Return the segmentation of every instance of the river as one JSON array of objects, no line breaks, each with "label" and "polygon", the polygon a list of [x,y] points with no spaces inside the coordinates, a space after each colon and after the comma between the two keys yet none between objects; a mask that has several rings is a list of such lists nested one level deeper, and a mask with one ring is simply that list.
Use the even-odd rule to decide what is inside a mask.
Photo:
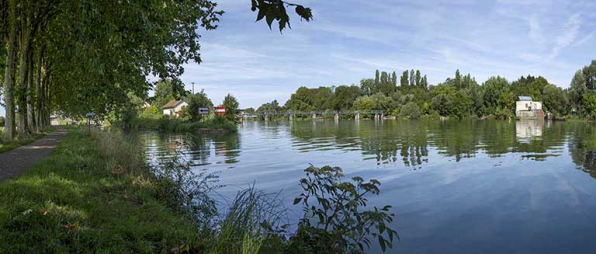
[{"label": "river", "polygon": [[233,197],[237,191],[254,183],[257,188],[272,192],[282,191],[280,195],[293,213],[300,213],[299,207],[292,207],[292,201],[300,192],[298,181],[304,174],[303,170],[311,164],[317,166],[340,166],[348,177],[360,176],[366,179],[373,178],[381,182],[381,194],[370,198],[371,205],[392,205],[397,219],[392,226],[402,238],[390,253],[593,253],[596,249],[596,145],[596,129],[593,123],[579,122],[508,121],[364,121],[346,121],[249,122],[239,125],[238,133],[216,136],[160,135],[156,133],[142,134],[149,159],[167,156],[185,140],[192,139],[194,145],[182,152],[200,168],[217,173],[224,187],[217,192],[222,200]]}]

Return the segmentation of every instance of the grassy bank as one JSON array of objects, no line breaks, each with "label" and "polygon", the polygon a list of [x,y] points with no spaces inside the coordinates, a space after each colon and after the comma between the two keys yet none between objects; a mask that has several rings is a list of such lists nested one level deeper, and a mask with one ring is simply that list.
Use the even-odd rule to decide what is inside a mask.
[{"label": "grassy bank", "polygon": [[156,198],[157,189],[144,170],[142,159],[135,145],[128,145],[115,139],[103,140],[97,135],[91,139],[81,132],[72,129],[67,139],[61,143],[54,154],[29,170],[23,175],[15,179],[0,183],[0,249],[0,253],[132,253],[146,253],[167,252],[196,238],[196,228],[186,218],[175,213]]},{"label": "grassy bank", "polygon": [[304,213],[295,227],[297,231],[288,231],[287,217],[281,201],[275,196],[251,188],[241,191],[223,213],[219,212],[210,196],[217,183],[217,177],[195,169],[175,156],[161,167],[150,167],[146,164],[139,142],[116,131],[110,132],[93,130],[89,136],[84,130],[71,129],[69,135],[50,156],[19,177],[0,183],[0,253],[256,253],[359,253],[372,243],[380,242],[382,248],[391,247],[396,232],[387,226],[393,219],[388,206],[366,210],[366,193],[379,194],[378,181],[373,180],[366,182],[358,176],[345,183],[340,169],[328,167],[319,168],[311,167],[305,170],[307,177],[298,181],[304,191],[293,203],[302,206]]},{"label": "grassy bank", "polygon": [[3,132],[4,128],[0,128],[0,153],[1,153],[12,150],[21,146],[31,143],[48,134],[54,131],[54,127],[52,127],[42,132],[31,134],[30,136],[24,139],[19,139],[14,141],[8,142],[2,142]]}]

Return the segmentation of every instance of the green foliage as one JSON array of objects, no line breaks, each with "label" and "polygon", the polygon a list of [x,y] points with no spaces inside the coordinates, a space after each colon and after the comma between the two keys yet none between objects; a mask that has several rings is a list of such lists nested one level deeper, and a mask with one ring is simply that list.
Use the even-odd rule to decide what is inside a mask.
[{"label": "green foliage", "polygon": [[343,110],[347,110],[352,108],[355,101],[361,94],[359,87],[355,86],[340,86],[335,88],[334,93],[331,99],[331,109],[338,111]]},{"label": "green foliage", "polygon": [[372,209],[364,211],[360,210],[367,205],[366,194],[378,195],[380,191],[380,182],[374,179],[366,182],[360,177],[353,177],[350,182],[343,182],[344,176],[341,169],[326,166],[322,168],[311,167],[305,170],[307,177],[300,180],[300,185],[304,192],[294,200],[294,204],[302,204],[304,215],[298,226],[298,232],[290,238],[289,249],[297,253],[349,253],[362,252],[374,243],[378,242],[384,252],[387,247],[392,248],[393,240],[398,238],[397,232],[388,226],[393,221],[394,215],[389,213],[390,205],[382,208],[373,207]]},{"label": "green foliage", "polygon": [[165,78],[167,79],[162,79],[155,84],[155,93],[153,101],[153,105],[159,109],[160,109],[167,103],[172,100],[179,100],[185,97],[189,93],[184,89],[184,85],[179,79],[175,79]]},{"label": "green foliage", "polygon": [[357,98],[355,102],[354,103],[354,109],[358,110],[359,111],[366,111],[368,112],[376,109],[376,104],[374,100],[369,96],[363,96],[358,98]]},{"label": "green foliage", "polygon": [[274,20],[278,21],[280,33],[287,26],[291,29],[290,23],[290,19],[286,9],[288,7],[295,7],[295,11],[297,15],[308,22],[312,20],[313,18],[312,12],[310,8],[307,8],[301,5],[290,3],[284,1],[278,0],[251,0],[252,6],[252,11],[254,12],[258,10],[257,18],[256,21],[261,21],[264,17],[270,29]]},{"label": "green foliage", "polygon": [[508,81],[504,78],[498,76],[489,78],[482,86],[484,91],[483,98],[484,103],[485,107],[489,114],[495,114],[498,107],[503,108],[507,108],[512,109],[507,104],[514,103],[514,100],[510,101],[510,103],[507,100],[509,96],[501,96],[510,92],[509,87]]},{"label": "green foliage", "polygon": [[273,101],[269,103],[266,103],[260,106],[256,111],[258,113],[271,113],[278,112],[282,111],[282,107],[280,107],[278,102],[276,100]]},{"label": "green foliage", "polygon": [[195,94],[187,95],[185,98],[186,103],[189,105],[185,108],[184,113],[189,116],[191,120],[196,121],[200,120],[202,117],[199,113],[199,108],[203,107],[207,107],[211,109],[213,108],[213,104],[212,102],[208,97],[204,90],[201,90],[201,91]]},{"label": "green foliage", "polygon": [[255,114],[256,112],[257,111],[253,108],[252,107],[244,109],[244,112],[247,114]]},{"label": "green foliage", "polygon": [[511,110],[502,108],[498,107],[500,108],[497,108],[495,113],[494,116],[496,119],[501,120],[507,120],[511,118],[512,118],[512,114]]},{"label": "green foliage", "polygon": [[583,108],[584,116],[592,119],[596,119],[596,93],[591,92],[583,97],[583,102],[582,102],[584,109]]},{"label": "green foliage", "polygon": [[[0,116],[0,126],[4,126],[5,122],[5,118],[2,116]],[[1,134],[0,136],[1,138]]]},{"label": "green foliage", "polygon": [[151,168],[151,175],[155,183],[156,193],[156,197],[161,200],[170,208],[176,212],[183,215],[190,221],[194,221],[200,231],[210,230],[211,222],[218,214],[214,200],[209,196],[213,190],[217,188],[218,177],[212,173],[207,173],[206,170],[193,170],[192,166],[192,162],[182,160],[182,155],[178,150],[175,155],[161,162],[156,166]]},{"label": "green foliage", "polygon": [[[61,2],[53,6],[53,15],[43,35],[47,44],[47,60],[51,65],[50,79],[53,84],[52,91],[53,101],[57,109],[70,116],[76,116],[91,111],[96,112],[99,117],[103,116],[127,103],[125,94],[132,92],[138,96],[145,94],[150,87],[146,77],[152,75],[164,78],[182,75],[184,65],[190,61],[201,62],[199,51],[199,27],[208,30],[216,28],[219,17],[223,12],[216,10],[216,3],[209,1],[176,1],[165,3],[158,1],[139,3],[118,2],[106,5],[105,1],[93,0],[89,1]],[[175,99],[177,93],[172,92]]]},{"label": "green foliage", "polygon": [[417,119],[421,117],[422,112],[421,110],[416,103],[412,102],[408,102],[407,104],[403,106],[400,110],[399,115],[401,118],[412,119]]},{"label": "green foliage", "polygon": [[452,103],[449,96],[445,94],[439,94],[432,99],[432,108],[436,111],[442,116],[448,116],[451,112],[451,105]]},{"label": "green foliage", "polygon": [[569,95],[573,111],[581,116],[589,117],[593,118],[594,112],[592,106],[585,103],[591,103],[591,94],[596,92],[596,60],[593,60],[590,65],[584,67],[576,72],[571,82],[570,90],[569,91]]},{"label": "green foliage", "polygon": [[225,116],[226,120],[232,122],[236,122],[236,118],[239,112],[239,104],[237,100],[233,95],[229,94],[224,98],[223,104],[221,104],[225,107],[226,111]]},{"label": "green foliage", "polygon": [[409,81],[408,72],[407,70],[403,72],[400,79],[400,87],[403,89],[407,88],[409,85]]},{"label": "green foliage", "polygon": [[360,82],[360,84],[361,94],[369,96],[373,94],[374,86],[374,80],[372,79],[362,79]]},{"label": "green foliage", "polygon": [[543,105],[548,111],[553,113],[558,116],[565,115],[567,114],[567,108],[569,104],[569,99],[567,95],[564,90],[560,88],[550,84],[549,84],[544,87],[543,92]]}]

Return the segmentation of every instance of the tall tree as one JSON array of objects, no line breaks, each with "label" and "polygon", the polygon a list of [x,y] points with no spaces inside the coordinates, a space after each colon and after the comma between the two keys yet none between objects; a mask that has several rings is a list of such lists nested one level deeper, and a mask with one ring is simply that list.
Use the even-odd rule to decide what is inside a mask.
[{"label": "tall tree", "polygon": [[236,117],[238,114],[239,108],[239,104],[237,100],[233,95],[229,94],[224,98],[224,100],[222,104],[225,108],[226,111],[225,116],[226,120],[231,121],[229,122],[234,122],[236,121]]},{"label": "tall tree", "polygon": [[460,69],[456,70],[454,82],[455,86],[457,89],[461,89],[462,87],[462,78],[459,70]]},{"label": "tall tree", "polygon": [[381,75],[380,90],[377,92],[381,92],[387,95],[389,91],[389,86],[390,80],[387,72],[383,71],[382,73],[381,71]]},{"label": "tall tree", "polygon": [[378,93],[376,92],[380,91],[380,73],[378,69],[375,72],[375,77],[374,84],[373,93]]},{"label": "tall tree", "polygon": [[410,72],[409,80],[410,82],[410,87],[414,87],[415,85],[415,71],[412,69]]},{"label": "tall tree", "polygon": [[374,84],[374,80],[372,79],[362,79],[360,82],[360,88],[362,92],[363,95],[369,95],[369,96],[373,94]]},{"label": "tall tree", "polygon": [[407,88],[409,84],[408,74],[408,70],[405,70],[402,74],[401,78],[400,79],[400,86],[403,88]]},{"label": "tall tree", "polygon": [[418,70],[416,70],[415,79],[416,87],[421,87],[421,80],[422,80],[420,71]]},{"label": "tall tree", "polygon": [[6,57],[6,63],[4,79],[4,96],[6,115],[4,137],[5,141],[10,141],[14,139],[15,125],[15,95],[16,63],[18,50],[17,47],[17,0],[8,0],[8,21],[7,27],[9,28],[8,37]]}]

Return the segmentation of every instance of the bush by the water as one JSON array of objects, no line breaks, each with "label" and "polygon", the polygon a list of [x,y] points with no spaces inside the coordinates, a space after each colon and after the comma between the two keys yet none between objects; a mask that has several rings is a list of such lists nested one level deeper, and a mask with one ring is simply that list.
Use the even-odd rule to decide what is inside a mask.
[{"label": "bush by the water", "polygon": [[417,119],[421,117],[422,111],[421,110],[416,103],[412,102],[409,102],[400,109],[399,116],[402,118],[413,119]]}]

